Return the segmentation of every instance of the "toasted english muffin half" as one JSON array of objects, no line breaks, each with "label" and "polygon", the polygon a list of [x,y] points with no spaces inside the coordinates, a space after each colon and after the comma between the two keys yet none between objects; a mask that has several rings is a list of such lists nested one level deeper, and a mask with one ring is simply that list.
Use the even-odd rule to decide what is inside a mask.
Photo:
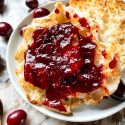
[{"label": "toasted english muffin half", "polygon": [[[91,21],[90,25],[93,33],[95,37],[96,35],[97,40],[104,43],[112,43],[113,41],[117,41],[122,47],[123,48],[125,47],[125,11],[125,3],[122,1],[124,0],[70,0],[69,4],[67,5],[74,7],[80,11],[81,11],[84,16],[86,19]],[[122,48],[121,56],[122,66],[121,66],[124,71],[125,65],[125,58],[124,53],[125,55],[125,49],[123,49]],[[95,33],[98,32],[97,34]]]},{"label": "toasted english muffin half", "polygon": [[[93,36],[92,40],[97,46],[94,61],[95,65],[103,64],[103,67],[102,71],[104,76],[103,82],[101,87],[88,93],[83,93],[77,92],[76,95],[70,95],[63,99],[61,99],[62,104],[63,104],[66,109],[66,111],[61,111],[55,108],[49,107],[47,107],[47,108],[56,112],[61,113],[67,115],[71,115],[72,113],[72,109],[76,108],[77,107],[82,103],[89,105],[93,104],[97,104],[106,96],[110,96],[117,89],[123,69],[122,66],[123,66],[123,62],[121,58],[121,54],[123,51],[122,47],[117,38],[116,33],[113,37],[112,35],[105,36],[105,33],[104,34],[100,34],[100,32],[106,32],[110,32],[109,31],[108,27],[103,28],[101,24],[106,21],[102,14],[102,17],[98,14],[95,19],[93,12],[94,13],[92,9],[97,8],[95,7],[100,8],[99,0],[91,0],[93,1],[87,0],[71,0],[68,6],[64,6],[61,2],[57,2],[54,8],[59,10],[59,13],[55,13],[55,10],[49,15],[45,17],[41,18],[35,18],[30,25],[26,26],[23,32],[23,37],[24,41],[18,48],[15,55],[15,59],[17,63],[16,73],[18,77],[19,81],[19,83],[24,91],[26,95],[28,100],[32,103],[38,105],[42,105],[42,102],[45,100],[46,96],[46,91],[33,85],[25,80],[24,75],[24,68],[25,60],[24,56],[27,50],[28,46],[28,45],[32,44],[33,40],[32,36],[37,27],[45,27],[47,28],[57,24],[61,24],[65,23],[70,22],[79,29],[79,33],[83,36],[92,34]],[[78,20],[83,17],[86,18],[91,28],[89,32],[85,27],[82,27]],[[114,56],[116,60],[116,64],[114,68],[110,68],[109,64],[114,58]],[[123,4],[121,3],[120,2],[118,10],[120,10]],[[66,13],[68,11],[70,18],[67,18]],[[110,6],[108,6],[106,11],[110,11]],[[110,1],[107,1],[107,4],[110,4]],[[116,21],[113,25],[117,24]],[[107,41],[103,40],[107,38]],[[101,53],[105,52],[105,55]],[[98,10],[93,10],[96,11]],[[78,16],[73,16],[76,15]]]}]

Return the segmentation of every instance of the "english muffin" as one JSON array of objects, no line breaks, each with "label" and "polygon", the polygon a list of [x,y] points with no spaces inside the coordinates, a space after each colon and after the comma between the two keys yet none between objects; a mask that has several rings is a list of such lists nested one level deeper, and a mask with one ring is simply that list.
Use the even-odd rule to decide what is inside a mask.
[{"label": "english muffin", "polygon": [[[124,52],[123,47],[125,40],[124,36],[121,34],[125,32],[123,27],[124,23],[124,4],[115,0],[112,1],[108,0],[72,0],[65,7],[61,2],[57,2],[53,11],[48,16],[39,18],[35,18],[29,25],[24,28],[23,33],[23,42],[18,48],[16,52],[15,57],[17,64],[16,73],[20,84],[26,95],[28,100],[32,103],[40,106],[44,106],[49,109],[66,115],[72,115],[72,109],[77,108],[82,102],[86,105],[93,105],[97,104],[105,97],[109,96],[116,91],[121,77],[122,72],[124,69]],[[118,6],[114,9],[113,8],[114,6]],[[123,21],[122,23],[119,21]]]}]

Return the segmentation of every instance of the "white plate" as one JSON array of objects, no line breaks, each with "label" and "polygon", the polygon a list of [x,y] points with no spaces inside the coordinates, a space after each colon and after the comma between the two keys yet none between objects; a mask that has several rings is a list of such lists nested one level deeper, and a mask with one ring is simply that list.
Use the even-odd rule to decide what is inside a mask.
[{"label": "white plate", "polygon": [[[111,98],[104,100],[99,104],[95,106],[88,106],[82,105],[73,111],[73,116],[67,116],[56,113],[47,109],[43,107],[32,105],[34,104],[29,103],[24,93],[18,83],[17,77],[15,73],[16,64],[15,61],[15,53],[18,46],[23,41],[19,33],[20,31],[20,27],[25,26],[23,25],[29,24],[32,20],[32,12],[24,19],[23,20],[14,31],[12,35],[11,36],[8,46],[7,51],[7,66],[9,75],[12,82],[18,92],[23,98],[24,99],[33,107],[42,113],[54,118],[67,121],[78,122],[85,122],[97,120],[107,117],[119,111],[125,107],[125,100],[124,102],[120,102],[115,100]],[[42,6],[46,8],[47,8],[51,11],[53,10],[55,2],[52,2]]]}]

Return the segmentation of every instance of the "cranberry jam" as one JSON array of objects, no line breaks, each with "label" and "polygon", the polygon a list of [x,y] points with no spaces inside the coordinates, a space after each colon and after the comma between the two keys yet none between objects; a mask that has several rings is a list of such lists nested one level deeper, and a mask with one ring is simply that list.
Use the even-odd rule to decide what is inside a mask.
[{"label": "cranberry jam", "polygon": [[79,34],[79,29],[70,23],[66,23],[62,24],[58,24],[53,26],[49,28],[43,28],[39,27],[34,31],[33,36],[34,41],[30,46],[29,44],[28,49],[25,54],[25,61],[24,72],[25,80],[29,82],[38,87],[46,90],[46,100],[42,103],[45,105],[50,107],[55,108],[61,111],[66,111],[65,107],[61,104],[61,99],[65,98],[69,95],[75,95],[77,91],[78,92],[87,93],[92,91],[102,86],[103,78],[102,68],[103,66],[101,65],[97,66],[94,64],[95,50],[97,46],[96,45],[92,40],[92,36],[89,37],[87,36],[84,37]]}]

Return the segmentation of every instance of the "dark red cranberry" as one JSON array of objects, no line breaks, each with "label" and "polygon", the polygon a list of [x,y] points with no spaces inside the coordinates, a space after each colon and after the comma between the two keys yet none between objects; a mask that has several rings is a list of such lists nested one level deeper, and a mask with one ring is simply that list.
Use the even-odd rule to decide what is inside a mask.
[{"label": "dark red cranberry", "polygon": [[26,5],[31,9],[36,9],[37,8],[39,3],[38,4],[38,0],[26,0]]},{"label": "dark red cranberry", "polygon": [[49,15],[50,13],[50,11],[48,9],[39,7],[40,8],[35,9],[33,13],[33,18],[43,17]]},{"label": "dark red cranberry", "polygon": [[9,115],[7,118],[7,124],[10,125],[24,125],[26,121],[27,115],[25,111],[20,109],[18,110],[17,110],[13,112],[10,114]]},{"label": "dark red cranberry", "polygon": [[13,30],[10,24],[9,24],[5,22],[0,22],[0,36],[5,37],[7,40],[9,38]]},{"label": "dark red cranberry", "polygon": [[3,13],[4,4],[5,0],[0,0],[0,13]]},{"label": "dark red cranberry", "polygon": [[123,101],[125,100],[125,84],[121,79],[118,87],[118,88],[113,95],[110,96],[113,97],[113,98],[118,100]]}]

